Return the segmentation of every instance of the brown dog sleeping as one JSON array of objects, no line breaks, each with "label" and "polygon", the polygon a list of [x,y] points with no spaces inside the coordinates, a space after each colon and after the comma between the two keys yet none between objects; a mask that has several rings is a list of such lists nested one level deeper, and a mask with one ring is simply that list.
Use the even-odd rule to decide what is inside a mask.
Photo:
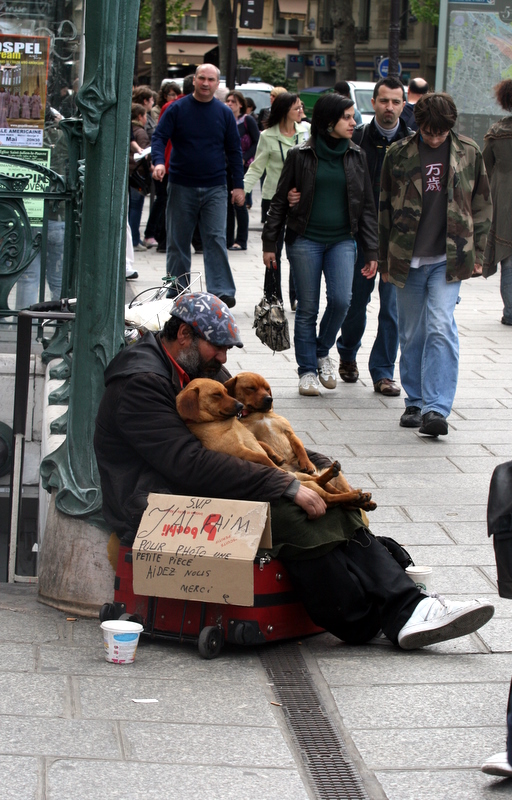
[{"label": "brown dog sleeping", "polygon": [[[242,372],[229,380],[224,384],[230,395],[243,404],[244,408],[241,418],[242,423],[251,431],[273,460],[288,472],[304,471],[314,475],[318,474],[316,467],[309,458],[303,443],[293,430],[288,420],[273,411],[273,400],[270,385],[260,374],[249,372]],[[376,509],[376,504],[371,499],[371,494],[358,489],[353,489],[341,471],[325,487],[327,491],[331,490],[347,494],[353,507],[362,508],[367,511]]]},{"label": "brown dog sleeping", "polygon": [[[275,461],[268,453],[274,451],[266,445],[262,445],[246,425],[241,423],[238,417],[243,410],[243,404],[235,398],[229,395],[226,386],[210,379],[194,379],[177,396],[176,405],[178,413],[191,431],[206,448],[236,456],[257,463],[295,473],[297,478],[305,485],[317,492],[328,505],[342,504],[351,507],[364,507],[359,504],[362,493],[352,490],[344,493],[328,483],[339,473],[339,464],[335,461],[328,470],[312,475],[279,466],[274,462],[283,463],[284,459],[275,453]],[[314,465],[307,459],[314,470]]]}]

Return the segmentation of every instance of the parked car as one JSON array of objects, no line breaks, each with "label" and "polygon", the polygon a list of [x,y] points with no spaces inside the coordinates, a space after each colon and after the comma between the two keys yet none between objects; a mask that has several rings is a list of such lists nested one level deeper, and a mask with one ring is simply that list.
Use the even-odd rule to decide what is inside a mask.
[{"label": "parked car", "polygon": [[[374,113],[371,101],[375,84],[374,82],[348,81],[351,92],[351,96],[354,101],[355,107],[360,111],[364,123],[368,122],[373,118]],[[300,98],[304,104],[306,115],[310,118],[315,104],[319,97],[327,93],[333,92],[333,87],[311,87],[300,92]]]}]

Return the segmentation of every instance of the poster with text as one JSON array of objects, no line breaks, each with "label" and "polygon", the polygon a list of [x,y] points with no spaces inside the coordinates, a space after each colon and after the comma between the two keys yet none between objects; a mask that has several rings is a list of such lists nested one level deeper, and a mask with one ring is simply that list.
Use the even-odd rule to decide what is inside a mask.
[{"label": "poster with text", "polygon": [[45,113],[50,40],[46,37],[0,34],[0,144],[12,147],[42,147]]}]

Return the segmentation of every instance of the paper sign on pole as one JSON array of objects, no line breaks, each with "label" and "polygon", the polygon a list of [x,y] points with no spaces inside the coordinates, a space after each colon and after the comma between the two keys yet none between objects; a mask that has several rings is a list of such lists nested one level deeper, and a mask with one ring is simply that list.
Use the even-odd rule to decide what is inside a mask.
[{"label": "paper sign on pole", "polygon": [[270,513],[267,503],[151,493],[133,545],[133,588],[136,595],[164,597],[246,606],[254,605],[253,563],[258,547],[271,548]]}]

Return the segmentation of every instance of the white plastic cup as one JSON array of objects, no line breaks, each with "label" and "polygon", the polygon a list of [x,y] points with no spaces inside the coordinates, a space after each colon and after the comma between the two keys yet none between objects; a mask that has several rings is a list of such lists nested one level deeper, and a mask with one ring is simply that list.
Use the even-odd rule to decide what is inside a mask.
[{"label": "white plastic cup", "polygon": [[133,663],[139,640],[140,634],[143,630],[143,626],[138,623],[126,620],[110,620],[101,623],[101,628],[103,632],[104,641],[105,657],[107,662],[122,664],[126,664]]},{"label": "white plastic cup", "polygon": [[419,589],[429,592],[431,591],[432,575],[432,568],[428,566],[410,566],[405,569],[407,574]]}]

